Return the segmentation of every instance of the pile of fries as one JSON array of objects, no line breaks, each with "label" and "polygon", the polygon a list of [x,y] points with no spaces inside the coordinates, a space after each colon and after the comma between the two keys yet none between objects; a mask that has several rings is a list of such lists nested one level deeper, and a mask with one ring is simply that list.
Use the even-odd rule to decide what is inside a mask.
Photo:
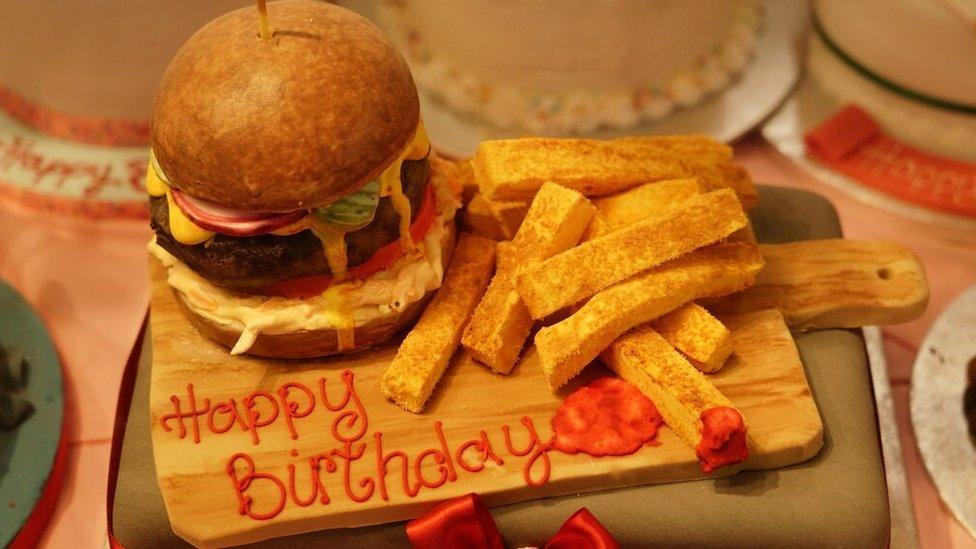
[{"label": "pile of fries", "polygon": [[695,301],[737,293],[753,285],[763,263],[745,213],[758,199],[747,172],[733,163],[730,147],[700,135],[609,140],[530,138],[482,142],[475,157],[461,164],[469,197],[462,227],[481,236],[464,236],[445,277],[444,285],[404,343],[384,379],[384,394],[405,408],[419,413],[460,343],[479,363],[504,376],[514,369],[534,328],[538,328],[533,343],[550,390],[558,390],[595,359],[651,397],[669,426],[693,448],[701,441],[701,414],[714,407],[732,407],[732,403],[712,385],[706,374],[720,370],[733,352],[729,329]]}]

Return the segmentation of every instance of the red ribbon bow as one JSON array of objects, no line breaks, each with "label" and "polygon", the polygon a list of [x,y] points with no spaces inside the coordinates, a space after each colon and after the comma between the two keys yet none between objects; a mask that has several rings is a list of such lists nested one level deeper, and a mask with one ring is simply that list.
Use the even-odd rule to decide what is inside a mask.
[{"label": "red ribbon bow", "polygon": [[[414,549],[504,549],[502,537],[488,509],[477,494],[471,493],[442,503],[422,516],[409,522],[406,527],[407,535]],[[620,546],[615,539],[586,508],[581,508],[562,525],[556,534],[546,542],[543,549],[616,549]]]}]

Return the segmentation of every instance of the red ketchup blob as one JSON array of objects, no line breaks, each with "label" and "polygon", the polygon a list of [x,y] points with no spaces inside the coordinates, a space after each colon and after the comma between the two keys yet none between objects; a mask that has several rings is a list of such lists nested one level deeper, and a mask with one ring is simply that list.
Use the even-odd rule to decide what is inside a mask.
[{"label": "red ketchup blob", "polygon": [[701,439],[696,449],[696,455],[700,462],[703,472],[710,474],[719,467],[736,464],[746,460],[748,456],[748,450],[746,438],[746,427],[742,417],[738,411],[732,408],[722,406],[711,408],[702,412],[700,418],[703,425]]},{"label": "red ketchup blob", "polygon": [[552,420],[552,426],[555,434],[550,448],[571,454],[581,452],[594,456],[617,456],[631,454],[656,437],[657,431],[663,421],[654,404],[636,388],[625,381],[614,377],[602,377],[577,390],[563,402]]}]

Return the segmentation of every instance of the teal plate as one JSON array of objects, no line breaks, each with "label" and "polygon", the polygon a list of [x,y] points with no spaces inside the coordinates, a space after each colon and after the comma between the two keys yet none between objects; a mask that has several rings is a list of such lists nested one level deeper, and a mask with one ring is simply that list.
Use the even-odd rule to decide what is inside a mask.
[{"label": "teal plate", "polygon": [[21,349],[28,362],[26,395],[36,409],[18,428],[10,431],[0,429],[0,547],[5,547],[12,542],[30,516],[45,489],[53,467],[61,438],[64,407],[63,382],[59,357],[42,321],[19,294],[4,282],[0,280],[0,344]]}]

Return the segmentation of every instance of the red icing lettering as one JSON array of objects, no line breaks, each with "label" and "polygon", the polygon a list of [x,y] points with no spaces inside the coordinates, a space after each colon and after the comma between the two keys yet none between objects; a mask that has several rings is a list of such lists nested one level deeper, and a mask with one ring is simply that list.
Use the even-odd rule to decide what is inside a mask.
[{"label": "red icing lettering", "polygon": [[[547,450],[547,445],[543,444],[538,435],[530,418],[524,415],[520,421],[527,429],[529,436],[529,445],[523,450],[518,450],[514,448],[511,438],[510,430],[507,424],[502,426],[506,447],[511,454],[519,457],[530,456],[523,469],[523,476],[525,481],[529,486],[536,487],[542,486],[548,481],[551,471],[551,465]],[[538,480],[533,480],[531,473],[534,464],[541,458],[543,465],[543,471]]]},{"label": "red icing lettering", "polygon": [[703,472],[710,474],[719,467],[736,464],[744,461],[748,458],[747,431],[744,421],[740,413],[733,408],[721,406],[711,408],[702,412],[700,418],[703,425],[701,439],[696,449],[696,455],[700,462]]},{"label": "red icing lettering", "polygon": [[[504,464],[504,461],[495,454],[485,431],[479,431],[480,438],[467,441],[458,448],[455,454],[455,459],[461,467],[467,471],[474,473],[480,472],[484,468],[484,464],[490,459],[498,465]],[[480,462],[476,465],[471,465],[465,460],[464,455],[466,451],[471,448],[476,448],[480,453]]]},{"label": "red icing lettering", "polygon": [[314,477],[317,485],[317,489],[320,495],[320,503],[324,505],[330,503],[330,499],[324,485],[321,480],[321,472],[322,470],[321,463],[325,461],[325,472],[332,473],[337,470],[335,463],[328,454],[318,454],[309,458],[308,461],[310,468],[314,473]]},{"label": "red icing lettering", "polygon": [[[228,398],[212,404],[210,399],[198,399],[193,384],[188,384],[186,397],[171,395],[172,411],[160,417],[164,431],[176,431],[181,439],[191,434],[196,444],[201,443],[200,416],[207,416],[203,427],[215,435],[230,432],[236,424],[243,433],[249,433],[253,445],[260,446],[262,428],[287,430],[292,440],[300,439],[303,423],[317,423],[315,417],[331,424],[329,429],[312,429],[311,434],[324,440],[314,439],[313,448],[321,444],[319,453],[303,458],[297,447],[288,449],[289,463],[273,464],[273,470],[259,471],[252,456],[244,452],[234,453],[227,462],[225,469],[237,497],[239,514],[257,520],[267,520],[280,514],[286,506],[309,507],[316,504],[327,505],[332,502],[324,478],[335,472],[336,483],[341,478],[345,498],[352,503],[366,503],[378,492],[383,501],[389,501],[393,492],[401,491],[407,497],[416,497],[422,488],[436,489],[458,479],[458,468],[471,473],[483,472],[487,464],[504,465],[505,461],[495,451],[487,431],[479,431],[478,436],[455,446],[448,440],[442,421],[433,421],[435,443],[414,455],[384,447],[384,433],[374,432],[376,474],[354,471],[354,467],[369,467],[362,460],[368,449],[368,419],[366,410],[355,389],[353,371],[346,370],[341,373],[342,387],[330,395],[327,378],[319,378],[317,394],[314,385],[288,380],[275,389],[254,391],[240,399]],[[508,425],[502,426],[505,446],[511,456],[525,458],[523,477],[527,485],[537,487],[547,483],[551,474],[550,445],[542,441],[530,417],[522,417],[520,421],[526,432],[516,443]],[[387,483],[389,475],[399,475],[399,482]],[[309,417],[307,422],[295,421]]]},{"label": "red icing lettering", "polygon": [[197,404],[192,383],[187,385],[187,395],[190,410],[186,412],[182,411],[180,398],[173,394],[170,398],[174,408],[174,413],[163,415],[160,419],[161,426],[167,432],[173,430],[168,423],[175,418],[178,422],[178,438],[184,439],[187,433],[185,419],[192,419],[191,425],[193,432],[193,437],[194,443],[199,444],[201,439],[200,432],[199,417],[208,413],[210,406],[210,399],[204,399],[204,404],[202,408],[197,408]]},{"label": "red icing lettering", "polygon": [[[338,404],[332,404],[328,398],[326,388],[327,382],[325,378],[319,379],[319,390],[322,401],[326,408],[333,412],[343,410],[352,399],[356,410],[346,410],[334,419],[332,425],[332,434],[336,440],[344,442],[356,442],[364,436],[368,428],[368,419],[364,408],[354,388],[354,373],[349,370],[343,370],[342,377],[345,387],[345,395]],[[357,428],[349,434],[341,434],[340,427],[344,420],[346,424],[344,428],[349,429],[358,424]]]},{"label": "red icing lettering", "polygon": [[[0,173],[16,168],[29,172],[33,175],[32,184],[38,186],[46,184],[58,189],[65,187],[70,182],[82,185],[82,196],[87,199],[99,198],[105,187],[125,187],[128,183],[120,177],[113,176],[113,165],[107,162],[95,163],[50,157],[36,150],[36,143],[19,135],[13,135],[9,141],[0,139]],[[142,176],[139,181],[143,181],[145,170],[145,157],[140,154],[140,158],[129,161],[142,164]]]},{"label": "red icing lettering", "polygon": [[447,479],[453,482],[457,479],[457,474],[453,463],[452,456],[443,431],[443,425],[441,421],[435,421],[434,426],[440,445],[440,453],[443,458],[443,463],[447,471]]},{"label": "red icing lettering", "polygon": [[[295,382],[287,382],[280,387],[277,392],[281,401],[287,426],[293,440],[298,439],[298,433],[295,428],[294,423],[294,418],[303,418],[309,415],[313,410],[315,406],[315,396],[311,390],[301,383]],[[289,391],[294,389],[304,393],[307,400],[307,405],[304,410],[300,409],[299,403],[289,399]]]},{"label": "red icing lettering", "polygon": [[594,456],[617,456],[633,454],[647,442],[653,441],[663,420],[653,403],[634,386],[619,378],[604,376],[573,392],[562,404],[552,420],[554,435],[551,448],[570,454],[581,452]]},{"label": "red icing lettering", "polygon": [[401,477],[401,485],[404,493],[410,497],[416,496],[420,489],[420,482],[411,486],[408,478],[409,466],[409,458],[403,451],[394,451],[384,454],[382,440],[383,434],[377,431],[374,435],[376,446],[377,478],[379,485],[381,498],[385,501],[389,501],[388,491],[386,483],[386,477],[389,471],[389,462],[394,458],[398,458],[402,460]]},{"label": "red icing lettering", "polygon": [[[247,453],[236,453],[227,461],[226,472],[230,478],[239,502],[238,513],[256,520],[268,520],[278,515],[284,508],[287,498],[285,486],[277,477],[272,474],[260,472],[256,472],[253,460]],[[265,480],[270,482],[278,491],[277,501],[270,511],[262,513],[257,512],[252,509],[253,501],[252,497],[246,493],[254,480]],[[236,464],[238,460],[244,461],[245,473],[243,477],[238,476]]]},{"label": "red icing lettering", "polygon": [[[211,408],[209,413],[207,426],[210,431],[216,434],[221,434],[230,430],[235,423],[239,425],[243,431],[247,431],[248,428],[246,423],[239,413],[235,399],[232,398],[227,401],[218,403]],[[217,414],[227,414],[230,418],[226,424],[218,427],[214,419]]]},{"label": "red icing lettering", "polygon": [[[319,477],[318,461],[309,461],[311,466],[309,469],[310,475],[309,479],[311,487],[311,494],[306,498],[300,498],[296,486],[296,466],[293,464],[287,464],[289,483],[289,490],[292,500],[298,505],[302,507],[308,506],[315,502],[317,498],[321,484]],[[298,456],[298,451],[293,449],[290,453],[293,458]]]},{"label": "red icing lettering", "polygon": [[343,460],[343,482],[345,493],[350,500],[361,503],[369,500],[374,492],[375,482],[371,477],[365,477],[361,479],[358,484],[360,488],[365,488],[364,495],[358,495],[352,491],[352,485],[351,473],[352,463],[362,457],[366,447],[366,443],[358,444],[358,450],[352,450],[353,442],[346,441],[342,450],[332,450],[330,454]]},{"label": "red icing lettering", "polygon": [[[419,481],[424,487],[431,488],[437,488],[444,484],[448,479],[448,469],[444,466],[445,460],[445,456],[440,450],[434,449],[426,449],[419,454],[414,464],[414,472]],[[433,456],[435,462],[440,475],[436,481],[428,481],[423,474],[423,460],[429,456]]]},{"label": "red icing lettering", "polygon": [[[271,393],[264,391],[254,391],[244,398],[243,403],[247,413],[246,416],[247,424],[251,433],[253,445],[258,445],[260,442],[258,431],[258,427],[265,427],[271,424],[277,419],[279,412],[278,403]],[[272,408],[272,412],[266,416],[262,418],[260,411],[256,409],[258,396],[264,398]]]}]

